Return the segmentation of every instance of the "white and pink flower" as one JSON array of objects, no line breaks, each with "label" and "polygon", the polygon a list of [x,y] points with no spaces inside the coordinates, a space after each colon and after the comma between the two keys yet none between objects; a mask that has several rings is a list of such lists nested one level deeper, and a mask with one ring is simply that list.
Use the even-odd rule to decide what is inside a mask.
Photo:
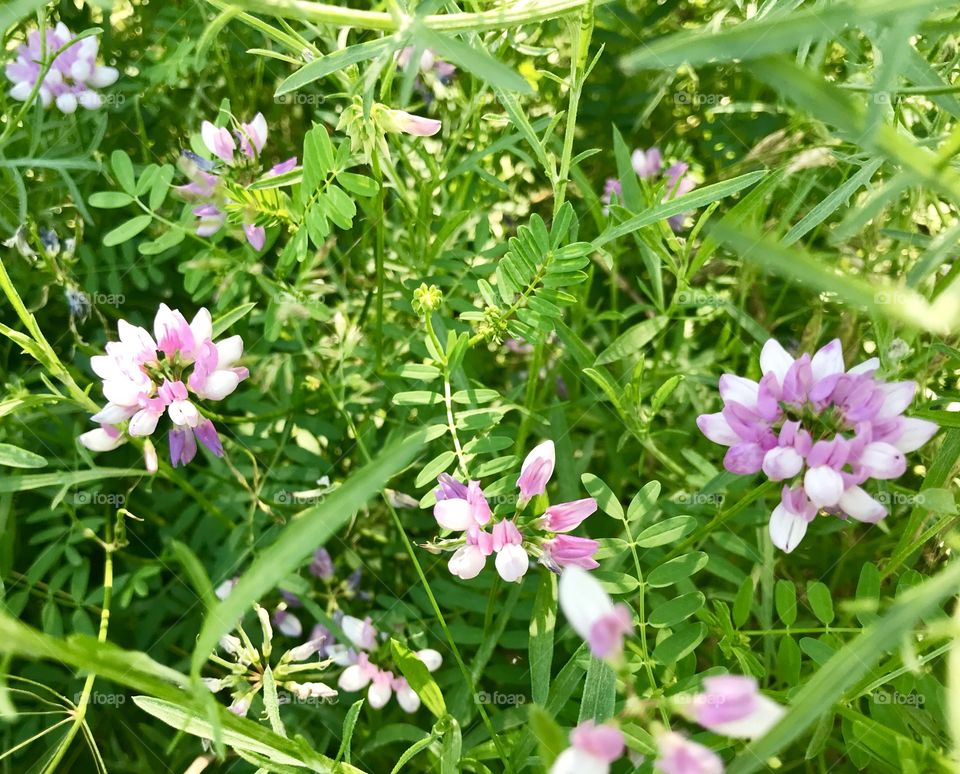
[{"label": "white and pink flower", "polygon": [[101,427],[80,435],[79,442],[92,451],[110,451],[130,437],[147,437],[154,433],[165,413],[173,425],[169,432],[170,458],[174,466],[190,462],[196,454],[198,441],[219,457],[224,451],[212,420],[203,416],[194,400],[213,401],[228,397],[249,374],[247,368],[235,365],[242,354],[242,341],[238,335],[214,344],[211,314],[206,308],[201,308],[189,324],[180,312],[161,304],[155,318],[153,334],[122,319],[118,324],[119,341],[107,343],[106,354],[91,357],[91,367],[100,378],[107,404],[91,419]]}]

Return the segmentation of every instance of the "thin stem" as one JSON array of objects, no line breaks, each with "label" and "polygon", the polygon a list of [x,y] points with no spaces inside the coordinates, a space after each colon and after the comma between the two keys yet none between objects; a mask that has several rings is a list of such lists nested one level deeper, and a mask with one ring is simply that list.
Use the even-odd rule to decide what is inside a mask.
[{"label": "thin stem", "polygon": [[593,4],[591,0],[584,9],[573,37],[574,56],[571,63],[569,105],[565,119],[565,127],[563,147],[558,175],[554,183],[554,217],[558,213],[564,202],[569,175],[576,128],[576,122],[579,102],[585,77],[589,47],[593,29]]},{"label": "thin stem", "polygon": [[[394,32],[409,26],[411,19],[405,15],[360,10],[298,0],[232,0],[228,3],[217,3],[218,7],[240,7],[248,10],[285,18],[294,18],[324,24],[390,32]],[[477,32],[502,29],[545,20],[577,10],[587,4],[588,0],[539,0],[535,3],[516,3],[511,7],[474,13],[432,14],[421,17],[419,21],[423,26],[436,31],[459,32]]]},{"label": "thin stem", "polygon": [[[425,591],[434,614],[442,630],[475,703],[484,724],[505,764],[508,774],[513,771],[508,761],[508,753],[493,724],[484,706],[478,699],[474,680],[460,653],[459,649],[450,631],[419,561],[413,544],[408,535],[396,510],[385,493],[381,492],[381,496],[402,539],[405,549],[413,564],[419,579]],[[338,410],[344,418],[364,459],[368,462],[372,459],[351,415],[347,412],[327,379],[321,371],[318,375]]]},{"label": "thin stem", "polygon": [[[74,738],[85,721],[85,716],[94,682],[97,676],[95,672],[91,672],[86,679],[79,700],[73,713],[73,723],[52,757],[43,770],[43,774],[52,774],[58,767]],[[113,541],[112,521],[107,516],[105,530],[106,540],[102,542],[105,552],[103,591],[103,603],[97,640],[101,644],[106,642],[109,622],[113,583],[113,571],[112,554],[116,547]]]}]

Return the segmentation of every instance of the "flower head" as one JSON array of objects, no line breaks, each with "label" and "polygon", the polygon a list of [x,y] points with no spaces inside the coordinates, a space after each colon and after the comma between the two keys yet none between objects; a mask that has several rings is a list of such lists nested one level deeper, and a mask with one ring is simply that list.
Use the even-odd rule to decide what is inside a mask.
[{"label": "flower head", "polygon": [[624,735],[616,726],[609,724],[597,724],[589,720],[580,724],[570,732],[571,745],[558,756],[550,770],[550,774],[607,774],[610,764],[622,756],[625,749]]},{"label": "flower head", "polygon": [[559,603],[570,625],[589,646],[592,653],[598,658],[615,658],[622,652],[624,636],[633,632],[632,615],[626,605],[613,603],[598,581],[582,568],[572,564],[561,575],[559,587]]},{"label": "flower head", "polygon": [[548,440],[535,447],[526,457],[521,467],[520,475],[516,482],[523,501],[545,492],[546,486],[552,476],[555,465],[555,447],[553,441]]},{"label": "flower head", "polygon": [[724,768],[722,761],[712,750],[676,732],[664,732],[657,738],[658,756],[654,763],[654,770],[662,774],[723,774]]},{"label": "flower head", "polygon": [[836,338],[813,355],[790,356],[776,340],[767,340],[760,354],[761,379],[757,381],[725,373],[718,384],[725,408],[719,413],[699,415],[696,422],[708,439],[728,447],[723,464],[731,472],[746,475],[762,472],[772,481],[785,481],[780,503],[771,515],[770,530],[775,545],[791,552],[805,535],[807,525],[820,510],[872,524],[886,516],[886,509],[861,486],[871,479],[894,479],[905,473],[905,454],[922,446],[938,431],[936,423],[902,416],[917,389],[914,382],[885,383],[875,376],[879,363],[875,358],[846,370],[840,340]]},{"label": "flower head", "polygon": [[555,467],[555,448],[552,441],[545,441],[533,449],[523,462],[517,482],[519,493],[515,517],[496,521],[489,532],[486,528],[494,516],[478,481],[461,482],[446,473],[439,475],[434,516],[442,528],[463,533],[460,538],[446,539],[437,546],[437,550],[455,550],[447,565],[451,573],[465,580],[474,578],[482,571],[489,556],[496,554],[495,566],[500,576],[508,582],[518,582],[524,577],[533,558],[556,573],[569,564],[593,570],[599,564],[592,558],[600,545],[594,540],[559,533],[569,533],[596,511],[597,503],[593,498],[549,505],[540,516],[530,516],[523,513],[532,498],[544,494]]},{"label": "flower head", "polygon": [[175,466],[190,462],[195,455],[198,441],[219,457],[224,451],[212,421],[202,416],[195,400],[220,400],[232,393],[249,372],[236,364],[242,353],[242,340],[236,336],[214,343],[211,314],[203,307],[189,324],[180,312],[161,304],[155,318],[153,336],[144,329],[120,320],[118,324],[119,341],[107,343],[106,354],[91,357],[91,367],[102,380],[102,389],[108,403],[91,419],[101,425],[101,429],[82,434],[78,440],[92,451],[107,451],[123,443],[127,436],[150,436],[156,429],[161,417],[166,414],[172,422],[169,437],[171,463]]},{"label": "flower head", "polygon": [[208,237],[218,233],[228,221],[228,212],[241,212],[238,225],[251,247],[257,251],[263,250],[266,240],[266,231],[262,223],[258,223],[258,212],[248,206],[248,201],[236,192],[236,187],[245,188],[258,177],[271,177],[291,171],[297,164],[296,156],[265,170],[260,158],[268,137],[268,125],[262,113],[257,113],[251,121],[235,123],[235,128],[219,127],[209,121],[202,121],[200,136],[203,144],[213,159],[208,159],[186,150],[182,153],[181,162],[190,182],[176,188],[182,198],[195,204],[191,212],[198,218],[196,231],[199,236]]},{"label": "flower head", "polygon": [[693,696],[687,712],[693,720],[709,730],[722,735],[737,738],[752,739],[763,735],[779,721],[785,711],[782,706],[760,693],[755,678],[741,675],[722,675],[704,678],[702,692]]},{"label": "flower head", "polygon": [[[111,85],[117,80],[119,73],[115,68],[96,64],[100,40],[94,35],[79,39],[61,22],[54,28],[47,28],[42,36],[40,30],[33,30],[27,36],[27,41],[17,49],[16,58],[6,64],[6,78],[13,84],[9,94],[15,101],[26,102],[35,91],[44,108],[54,103],[62,113],[73,114],[79,106],[92,111],[102,106],[102,98],[96,90]],[[60,50],[38,86],[43,63]]]}]

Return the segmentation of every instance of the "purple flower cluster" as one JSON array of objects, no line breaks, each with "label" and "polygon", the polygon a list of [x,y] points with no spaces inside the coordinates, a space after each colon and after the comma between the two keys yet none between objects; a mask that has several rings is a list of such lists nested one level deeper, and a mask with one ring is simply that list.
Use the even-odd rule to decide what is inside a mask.
[{"label": "purple flower cluster", "polygon": [[[92,451],[110,451],[125,442],[127,436],[148,437],[154,432],[161,417],[166,413],[174,425],[169,432],[170,459],[173,466],[189,463],[197,452],[197,440],[219,457],[224,452],[212,420],[204,417],[191,397],[213,401],[225,399],[249,374],[248,368],[235,365],[242,355],[243,345],[240,335],[214,342],[212,318],[208,310],[202,307],[189,324],[180,312],[161,304],[155,318],[153,336],[145,329],[120,320],[118,324],[119,342],[107,342],[106,354],[91,357],[91,368],[101,378],[106,405],[91,418],[101,426],[79,436],[80,443]],[[148,455],[148,468],[155,468]]]},{"label": "purple flower cluster", "polygon": [[597,502],[591,498],[548,506],[540,516],[530,519],[521,519],[525,506],[534,498],[544,493],[555,467],[555,448],[551,440],[536,447],[526,458],[517,481],[519,497],[514,518],[497,521],[489,532],[486,528],[493,518],[491,509],[478,480],[461,483],[446,473],[439,477],[434,515],[441,528],[462,533],[460,538],[446,541],[439,546],[442,550],[456,549],[448,564],[451,573],[465,580],[474,578],[482,571],[489,556],[496,554],[495,565],[500,577],[509,582],[519,581],[528,570],[531,556],[553,571],[558,572],[564,567],[574,565],[588,569],[595,569],[599,564],[592,558],[598,547],[597,541],[567,534],[597,510]]},{"label": "purple flower cluster", "polygon": [[[696,181],[689,172],[689,165],[684,162],[676,162],[664,168],[663,156],[659,148],[655,146],[647,150],[635,149],[631,156],[631,164],[635,173],[639,179],[665,183],[662,201],[666,202],[691,192],[696,186]],[[605,213],[615,198],[622,199],[622,182],[615,178],[608,178],[605,182],[604,190],[601,198]],[[668,222],[674,232],[680,232],[689,213],[683,213],[669,217]]]},{"label": "purple flower cluster", "polygon": [[[220,231],[227,221],[227,214],[230,209],[243,208],[243,203],[234,200],[226,183],[248,184],[258,177],[262,168],[260,156],[267,140],[268,126],[262,113],[258,113],[251,122],[238,124],[233,131],[204,120],[201,129],[201,138],[208,152],[223,164],[219,168],[215,162],[184,150],[184,160],[190,182],[177,188],[178,192],[187,200],[195,203],[193,213],[198,219],[196,233],[200,236],[211,236]],[[256,211],[244,212],[242,228],[248,242],[256,251],[264,248],[266,234],[264,227],[256,224]],[[297,164],[297,158],[293,157],[268,169],[263,177],[277,176],[293,170]]]},{"label": "purple flower cluster", "polygon": [[29,99],[40,77],[44,62],[56,52],[60,51],[49,67],[36,93],[45,108],[54,103],[60,111],[66,114],[74,113],[78,106],[93,110],[102,106],[102,97],[94,90],[112,85],[118,78],[118,69],[97,64],[99,41],[95,35],[79,39],[61,22],[54,28],[46,28],[43,37],[38,29],[28,33],[27,42],[17,49],[16,58],[7,64],[5,70],[6,76],[13,85],[9,93],[13,99],[23,102]]},{"label": "purple flower cluster", "polygon": [[914,381],[884,382],[875,376],[880,363],[875,357],[846,371],[840,340],[833,340],[813,355],[790,356],[776,340],[767,340],[760,355],[761,381],[724,373],[718,386],[725,405],[721,412],[698,416],[697,425],[710,440],[729,447],[723,462],[727,471],[745,475],[763,472],[771,481],[784,481],[780,503],[771,515],[770,531],[774,544],[789,553],[801,542],[809,523],[821,511],[871,524],[884,518],[888,510],[862,487],[871,479],[894,479],[906,472],[905,454],[921,447],[938,431],[935,423],[902,415],[913,399],[917,386]]}]

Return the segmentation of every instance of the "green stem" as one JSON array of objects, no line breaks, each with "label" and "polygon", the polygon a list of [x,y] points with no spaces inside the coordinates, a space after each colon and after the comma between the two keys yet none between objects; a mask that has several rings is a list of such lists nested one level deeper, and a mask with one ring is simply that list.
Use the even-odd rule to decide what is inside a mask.
[{"label": "green stem", "polygon": [[[43,774],[51,774],[57,769],[73,740],[85,721],[85,716],[96,677],[96,673],[92,672],[87,676],[73,715],[73,722],[52,757],[43,770]],[[108,516],[105,529],[106,540],[102,544],[105,551],[105,559],[103,589],[103,602],[97,640],[101,644],[106,642],[109,622],[113,583],[113,571],[112,554],[116,547],[112,541],[112,524]]]},{"label": "green stem", "polygon": [[94,413],[101,409],[77,384],[41,331],[35,317],[29,312],[11,281],[2,259],[0,259],[0,287],[4,292],[30,336],[37,345],[44,360],[40,363],[47,368],[51,375],[60,381],[77,403]]},{"label": "green stem", "polygon": [[573,44],[575,55],[571,63],[569,105],[565,121],[565,129],[563,147],[558,175],[554,183],[554,218],[563,205],[569,176],[576,126],[578,107],[586,72],[588,52],[593,29],[593,0],[589,1],[581,14],[579,22],[573,37]]},{"label": "green stem", "polygon": [[[219,7],[238,7],[273,16],[299,19],[316,23],[388,32],[395,32],[411,24],[411,17],[383,12],[366,11],[301,0],[232,0],[228,3],[217,3]],[[423,26],[436,31],[457,32],[477,32],[502,29],[542,21],[577,10],[587,4],[588,0],[538,0],[538,2],[526,4],[517,3],[518,6],[472,13],[432,14],[421,17],[419,21]]]},{"label": "green stem", "polygon": [[[413,564],[419,579],[425,591],[434,614],[442,630],[485,726],[506,767],[507,774],[513,771],[508,761],[508,753],[494,726],[484,706],[478,699],[474,680],[449,629],[420,563],[413,545],[396,510],[385,493],[381,493],[382,498],[401,537],[406,551]],[[318,374],[335,405],[345,420],[366,462],[372,459],[351,415],[347,412],[328,381],[322,373]]]}]

